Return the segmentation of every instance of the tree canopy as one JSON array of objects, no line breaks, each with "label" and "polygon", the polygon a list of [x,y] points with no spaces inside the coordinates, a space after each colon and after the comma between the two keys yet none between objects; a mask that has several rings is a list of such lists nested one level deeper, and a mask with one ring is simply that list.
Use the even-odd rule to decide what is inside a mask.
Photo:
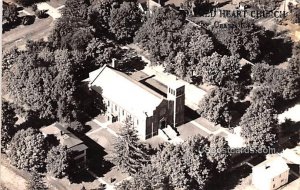
[{"label": "tree canopy", "polygon": [[232,96],[228,91],[227,89],[222,88],[218,88],[213,90],[200,101],[198,113],[203,117],[206,118],[212,122],[216,124],[220,124],[223,126],[229,126],[232,119],[231,113],[233,101],[233,97]]},{"label": "tree canopy", "polygon": [[6,147],[8,143],[9,143],[16,131],[15,124],[17,120],[16,114],[14,109],[12,106],[12,104],[2,99],[2,103],[1,120],[1,151],[7,150],[6,149]]},{"label": "tree canopy", "polygon": [[114,34],[115,38],[119,41],[131,42],[132,41],[136,31],[138,30],[142,23],[141,18],[142,20],[142,14],[139,8],[138,7],[137,3],[124,1],[120,6],[119,8],[114,7],[111,9],[109,23],[110,29],[113,34]]},{"label": "tree canopy", "polygon": [[236,55],[240,58],[244,58],[251,61],[257,61],[261,55],[262,41],[261,41],[264,36],[264,31],[262,28],[255,25],[254,21],[245,19],[231,19],[228,24],[234,25],[239,27],[231,27],[224,29],[221,27],[212,27],[212,31],[218,41],[226,47],[230,51],[231,55]]},{"label": "tree canopy", "polygon": [[45,161],[47,150],[46,144],[43,136],[38,130],[30,128],[29,128],[25,130],[23,129],[17,132],[12,139],[8,147],[7,151],[7,155],[10,159],[11,164],[21,169],[23,169],[29,171],[36,171],[40,172],[44,170],[45,165]]},{"label": "tree canopy", "polygon": [[242,128],[241,135],[245,138],[247,146],[254,150],[264,149],[276,147],[277,143],[278,134],[278,124],[276,112],[274,109],[268,107],[263,104],[256,103],[252,103],[250,107],[247,109],[245,114],[243,115],[239,124]]},{"label": "tree canopy", "polygon": [[48,173],[54,177],[59,178],[61,178],[67,175],[70,169],[71,165],[72,164],[70,164],[72,160],[70,156],[67,151],[67,147],[59,145],[57,146],[55,146],[50,149],[47,155],[46,162],[46,168]]},{"label": "tree canopy", "polygon": [[139,142],[139,139],[137,135],[137,131],[134,129],[133,124],[131,120],[131,118],[127,118],[126,121],[125,125],[122,129],[119,135],[113,144],[113,153],[108,158],[108,160],[115,164],[120,170],[133,174],[137,172],[142,166],[142,165],[146,165],[150,162],[150,158],[145,145]]}]

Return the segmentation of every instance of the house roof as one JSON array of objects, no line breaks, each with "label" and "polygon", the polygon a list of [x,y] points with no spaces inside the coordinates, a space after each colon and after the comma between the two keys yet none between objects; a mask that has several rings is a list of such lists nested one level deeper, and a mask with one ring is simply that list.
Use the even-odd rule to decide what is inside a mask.
[{"label": "house roof", "polygon": [[89,75],[91,88],[100,93],[104,97],[117,104],[122,108],[132,114],[136,116],[148,116],[152,115],[157,106],[161,103],[164,98],[163,96],[148,88],[137,81],[131,78],[127,75],[110,67],[106,65],[101,68],[90,73]]},{"label": "house roof", "polygon": [[289,168],[284,159],[283,158],[278,156],[279,157],[274,157],[270,158],[263,162],[253,167],[253,172],[255,169],[258,173],[259,171],[261,175],[264,176],[269,179],[272,179],[277,176],[289,170]]},{"label": "house roof", "polygon": [[43,127],[40,130],[43,134],[48,135],[55,135],[60,142],[61,145],[66,146],[67,146],[68,149],[76,150],[79,148],[76,146],[80,146],[80,149],[87,149],[87,146],[83,144],[83,141],[81,140],[68,130],[60,124],[59,123],[55,123],[49,126]]},{"label": "house roof", "polygon": [[298,146],[292,149],[285,149],[281,154],[281,156],[287,160],[291,163],[292,163],[300,165],[300,146]]}]

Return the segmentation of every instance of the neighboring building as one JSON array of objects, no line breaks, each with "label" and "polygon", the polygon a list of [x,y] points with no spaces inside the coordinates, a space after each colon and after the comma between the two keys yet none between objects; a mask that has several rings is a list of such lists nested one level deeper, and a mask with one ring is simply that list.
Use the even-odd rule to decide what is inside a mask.
[{"label": "neighboring building", "polygon": [[174,129],[175,127],[184,123],[185,88],[185,86],[177,83],[175,80],[173,84],[168,86],[167,91],[167,95],[165,96],[151,89],[140,82],[133,79],[127,75],[109,66],[106,65],[101,68],[90,73],[89,76],[89,87],[103,96],[107,109],[107,119],[112,122],[121,121],[119,122],[124,122],[127,117],[131,118],[134,126],[135,126],[141,139],[147,139],[159,134],[159,129],[164,129],[169,125]]},{"label": "neighboring building", "polygon": [[78,166],[85,167],[86,165],[86,152],[88,147],[84,144],[82,140],[81,140],[68,130],[60,124],[59,123],[55,123],[49,126],[43,127],[39,130],[43,133],[44,136],[53,135],[59,140],[61,145],[67,147],[68,151],[71,151],[72,153],[73,158]]},{"label": "neighboring building", "polygon": [[276,189],[280,187],[288,182],[289,170],[289,168],[284,159],[280,157],[272,157],[274,158],[270,158],[263,162],[257,165],[252,168],[252,183],[257,189],[262,190],[272,190]]},{"label": "neighboring building", "polygon": [[147,13],[149,10],[149,13],[152,13],[154,9],[162,7],[162,3],[158,0],[158,2],[157,2],[153,0],[139,0],[138,2],[138,6],[142,12]]}]

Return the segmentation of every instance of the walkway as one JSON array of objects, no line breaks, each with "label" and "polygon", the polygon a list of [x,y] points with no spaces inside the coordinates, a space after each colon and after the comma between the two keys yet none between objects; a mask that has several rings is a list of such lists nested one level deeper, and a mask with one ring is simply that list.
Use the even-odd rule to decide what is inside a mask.
[{"label": "walkway", "polygon": [[117,137],[119,136],[116,132],[109,128],[108,125],[112,123],[108,122],[102,123],[96,119],[91,120],[102,128],[99,128],[90,132],[86,133],[87,136],[97,132],[103,129],[107,129],[111,134]]},{"label": "walkway", "polygon": [[99,178],[96,174],[89,170],[87,170],[88,172],[100,182],[105,185],[105,189],[108,190],[115,190],[115,186],[110,184],[105,181],[100,177]]}]

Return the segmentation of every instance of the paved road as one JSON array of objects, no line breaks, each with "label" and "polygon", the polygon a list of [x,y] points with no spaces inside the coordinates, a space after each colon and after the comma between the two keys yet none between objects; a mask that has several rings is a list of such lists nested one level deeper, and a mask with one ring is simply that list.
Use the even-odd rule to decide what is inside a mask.
[{"label": "paved road", "polygon": [[2,36],[2,41],[3,49],[6,50],[15,46],[22,48],[26,45],[25,44],[27,40],[36,40],[47,37],[50,33],[54,25],[53,20],[51,17],[47,17],[49,18],[41,19],[36,19],[34,23],[30,25],[25,26],[21,25],[16,28],[9,30],[11,31],[6,31]]}]

